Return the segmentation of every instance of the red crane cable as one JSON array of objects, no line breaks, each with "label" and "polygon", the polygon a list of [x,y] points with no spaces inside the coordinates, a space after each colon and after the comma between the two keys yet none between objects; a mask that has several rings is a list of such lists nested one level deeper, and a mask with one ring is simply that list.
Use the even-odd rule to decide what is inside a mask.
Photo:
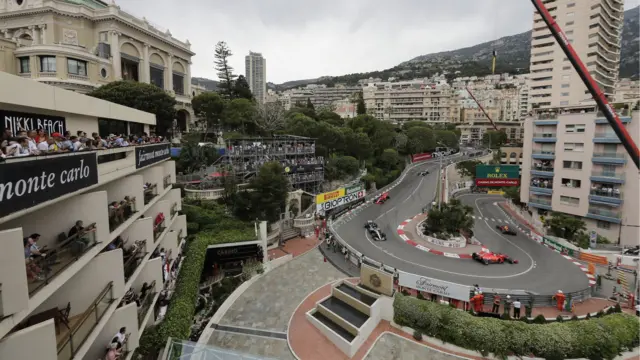
[{"label": "red crane cable", "polygon": [[599,108],[604,114],[608,122],[622,143],[635,165],[640,169],[640,153],[638,148],[620,119],[611,106],[595,81],[571,45],[561,28],[553,18],[544,5],[542,0],[531,0],[534,6],[546,24],[550,31],[578,74],[596,102]]},{"label": "red crane cable", "polygon": [[483,113],[487,118],[488,119],[495,130],[495,131],[499,131],[497,127],[491,118],[485,110],[480,103],[475,97],[471,91],[468,87],[469,86],[465,86],[467,91],[474,101],[479,107]]}]

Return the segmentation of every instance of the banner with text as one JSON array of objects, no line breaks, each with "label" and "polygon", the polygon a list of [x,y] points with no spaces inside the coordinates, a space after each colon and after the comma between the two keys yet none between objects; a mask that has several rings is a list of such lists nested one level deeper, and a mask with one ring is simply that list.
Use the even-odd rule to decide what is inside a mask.
[{"label": "banner with text", "polygon": [[399,286],[406,287],[432,294],[468,302],[470,298],[472,287],[448,282],[399,271],[399,277],[398,282]]},{"label": "banner with text", "polygon": [[0,110],[0,130],[3,132],[7,129],[11,131],[12,136],[16,136],[19,131],[43,130],[48,135],[57,132],[64,135],[66,128],[66,121],[64,117],[38,114],[26,113],[4,110]]},{"label": "banner with text", "polygon": [[353,202],[363,198],[366,196],[366,191],[361,188],[356,191],[348,192],[349,188],[344,189],[340,189],[344,195],[340,197],[334,198],[317,204],[317,210],[320,212],[327,211],[340,206]]},{"label": "banner with text", "polygon": [[520,177],[520,169],[519,165],[476,165],[476,178],[475,180],[476,186],[515,186],[519,185]]},{"label": "banner with text", "polygon": [[289,174],[290,173],[296,173],[315,172],[319,172],[323,171],[323,165],[321,164],[305,164],[301,165],[294,165],[285,167],[285,173]]},{"label": "banner with text", "polygon": [[412,155],[412,162],[414,163],[420,161],[427,160],[432,158],[432,154],[430,153],[419,153],[421,154],[416,154]]},{"label": "banner with text", "polygon": [[170,143],[162,144],[144,146],[136,147],[135,159],[136,163],[136,169],[142,168],[170,158]]},{"label": "banner with text", "polygon": [[97,157],[95,153],[70,156],[53,156],[38,160],[28,161],[6,162],[0,164],[0,217],[26,209],[45,202],[88,187],[98,183]]}]

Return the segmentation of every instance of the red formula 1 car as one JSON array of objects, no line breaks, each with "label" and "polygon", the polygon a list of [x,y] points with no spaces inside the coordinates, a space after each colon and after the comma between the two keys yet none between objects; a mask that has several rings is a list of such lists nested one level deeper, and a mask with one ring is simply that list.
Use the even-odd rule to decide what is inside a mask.
[{"label": "red formula 1 car", "polygon": [[493,264],[501,264],[505,262],[512,264],[517,264],[519,260],[516,260],[504,254],[499,253],[485,252],[480,253],[473,253],[472,258],[477,261],[481,262],[486,265]]},{"label": "red formula 1 car", "polygon": [[507,225],[497,225],[496,228],[501,231],[502,234],[513,235],[517,235],[516,232]]},{"label": "red formula 1 car", "polygon": [[385,192],[375,198],[374,202],[376,203],[374,204],[384,204],[390,197],[388,193],[389,192]]}]

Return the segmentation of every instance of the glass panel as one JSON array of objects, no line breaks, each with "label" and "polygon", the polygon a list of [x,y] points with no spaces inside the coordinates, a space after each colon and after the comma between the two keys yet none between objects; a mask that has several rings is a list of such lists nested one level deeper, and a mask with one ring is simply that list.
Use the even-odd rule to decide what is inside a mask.
[{"label": "glass panel", "polygon": [[184,95],[184,78],[182,75],[173,73],[173,89],[175,93],[180,95]]},{"label": "glass panel", "polygon": [[159,69],[152,67],[150,67],[150,83],[162,89],[164,89],[164,70]]},{"label": "glass panel", "polygon": [[276,359],[256,355],[243,353],[236,351],[188,341],[180,340],[172,340],[169,346],[167,359],[173,359],[194,358],[197,353],[198,360],[274,360]]}]

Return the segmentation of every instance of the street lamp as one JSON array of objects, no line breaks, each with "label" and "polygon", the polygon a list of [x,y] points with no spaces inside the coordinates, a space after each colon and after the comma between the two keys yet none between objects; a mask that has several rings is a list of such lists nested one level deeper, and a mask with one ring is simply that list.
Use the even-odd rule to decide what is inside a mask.
[{"label": "street lamp", "polygon": [[[439,160],[439,165],[440,169],[439,174],[440,179],[439,184],[439,188],[437,192],[438,193],[442,191],[443,179],[443,171],[442,167],[443,163],[442,163],[444,155],[444,153],[440,153]],[[438,208],[439,212],[441,210],[442,196],[444,194],[440,194],[440,198],[438,200]],[[441,146],[446,147],[442,142],[438,141],[436,141],[436,145],[440,145]]]}]

